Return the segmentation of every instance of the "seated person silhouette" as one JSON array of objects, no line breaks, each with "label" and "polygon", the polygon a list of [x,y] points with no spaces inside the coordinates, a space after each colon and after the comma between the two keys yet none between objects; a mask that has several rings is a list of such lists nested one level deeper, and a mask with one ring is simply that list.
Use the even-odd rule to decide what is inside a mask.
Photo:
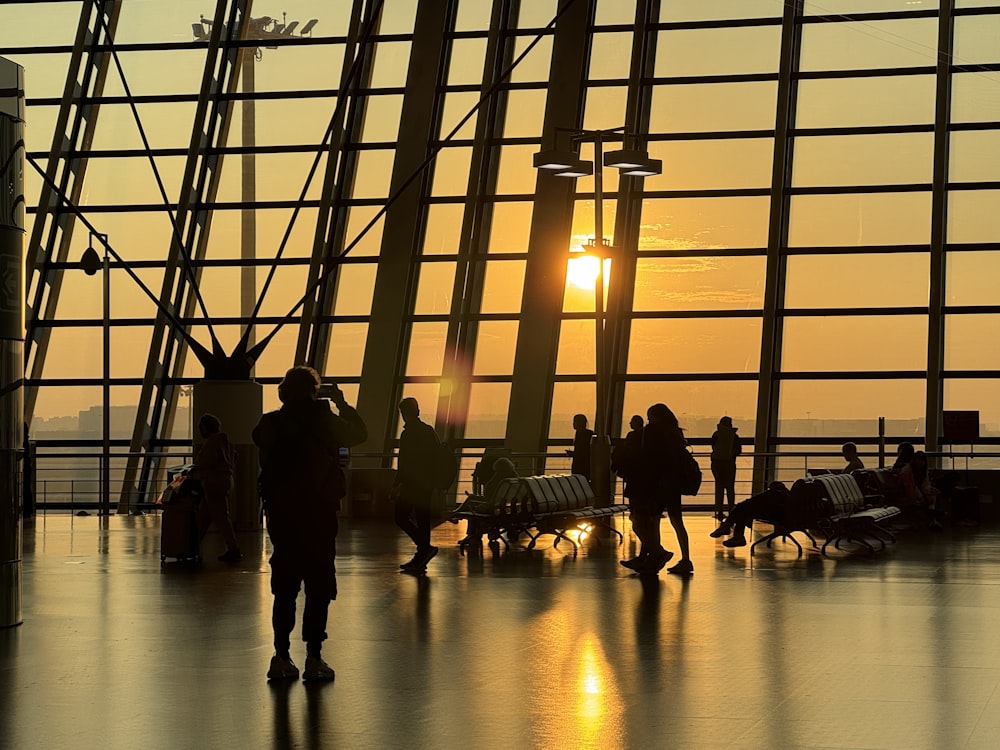
[{"label": "seated person silhouette", "polygon": [[723,546],[732,548],[746,545],[745,529],[750,526],[755,519],[772,523],[781,521],[785,512],[785,504],[789,491],[784,483],[776,481],[770,484],[767,489],[735,505],[728,516],[710,536],[714,538],[732,534],[731,538],[722,542]]},{"label": "seated person silhouette", "polygon": [[[492,465],[492,474],[483,487],[482,499],[491,504],[504,479],[515,478],[519,476],[512,461],[504,456],[495,460]],[[482,545],[482,535],[488,531],[487,525],[482,521],[476,518],[469,518],[467,524],[467,532],[465,537],[458,542],[460,547]]]}]

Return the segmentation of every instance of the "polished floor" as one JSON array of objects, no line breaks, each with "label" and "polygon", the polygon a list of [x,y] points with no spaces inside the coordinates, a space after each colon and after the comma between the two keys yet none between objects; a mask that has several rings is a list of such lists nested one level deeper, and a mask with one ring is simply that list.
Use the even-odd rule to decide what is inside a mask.
[{"label": "polished floor", "polygon": [[[334,684],[270,686],[264,676],[271,653],[267,545],[256,533],[241,536],[247,558],[237,566],[215,562],[219,536],[209,536],[202,565],[159,564],[157,517],[79,517],[48,515],[27,525],[24,542],[23,625],[0,632],[0,748],[204,749],[209,748],[807,748],[998,748],[1000,735],[1000,529],[956,529],[935,536],[911,533],[880,556],[837,553],[828,558],[781,544],[750,559],[746,548],[729,551],[708,536],[713,521],[705,514],[689,518],[696,574],[688,581],[666,576],[646,585],[617,564],[634,549],[634,539],[619,547],[593,542],[574,556],[565,543],[477,556],[458,555],[459,527],[445,523],[434,532],[441,551],[423,579],[396,572],[410,550],[390,526],[345,520],[340,541],[340,599],[333,604],[327,659],[338,671]],[[301,667],[302,644],[292,650]]]}]

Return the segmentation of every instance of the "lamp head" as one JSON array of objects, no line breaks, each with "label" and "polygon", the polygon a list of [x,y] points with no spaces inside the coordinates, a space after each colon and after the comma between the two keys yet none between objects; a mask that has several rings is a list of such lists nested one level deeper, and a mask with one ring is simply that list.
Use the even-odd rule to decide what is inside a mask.
[{"label": "lamp head", "polygon": [[92,276],[102,269],[103,263],[101,258],[95,249],[90,245],[86,250],[80,260],[80,265],[86,275]]}]

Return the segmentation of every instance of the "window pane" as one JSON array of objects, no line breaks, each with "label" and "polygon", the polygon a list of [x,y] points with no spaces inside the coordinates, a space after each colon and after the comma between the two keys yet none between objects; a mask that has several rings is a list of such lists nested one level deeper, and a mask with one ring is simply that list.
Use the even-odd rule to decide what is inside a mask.
[{"label": "window pane", "polygon": [[948,243],[961,243],[994,242],[1000,240],[1000,214],[997,210],[1000,191],[950,191],[948,196],[947,239]]},{"label": "window pane", "polygon": [[[380,206],[354,206],[349,208],[345,231],[344,248],[348,247],[357,240],[357,244],[349,251],[352,257],[364,256],[375,257],[380,253],[385,216],[380,217],[376,223],[362,235],[374,216],[379,212]],[[315,226],[315,217],[312,224]]]},{"label": "window pane", "polygon": [[932,123],[934,119],[935,84],[933,76],[896,76],[888,77],[803,80],[798,83],[796,124],[798,128],[903,125]]},{"label": "window pane", "polygon": [[[624,124],[627,99],[627,87],[589,87],[586,93],[585,113],[583,127],[589,130],[612,129],[620,127]],[[614,189],[609,186],[609,190]]]},{"label": "window pane", "polygon": [[401,95],[368,96],[365,100],[365,112],[361,137],[361,141],[366,143],[377,142],[395,142],[398,135],[403,99]]},{"label": "window pane", "polygon": [[467,196],[469,185],[469,175],[472,153],[472,148],[460,147],[442,148],[435,157],[431,195],[436,197],[449,196]]},{"label": "window pane", "polygon": [[654,76],[659,77],[718,75],[749,73],[768,73],[777,71],[780,51],[780,25],[755,27],[670,30],[660,32],[657,44]]},{"label": "window pane", "polygon": [[757,397],[757,381],[728,381],[648,382],[626,382],[623,413],[627,415],[638,414],[645,418],[649,406],[656,403],[666,403],[678,418],[680,425],[689,437],[710,437],[721,415],[730,415],[745,437],[752,437],[754,429]]},{"label": "window pane", "polygon": [[473,368],[473,375],[492,375],[509,376],[513,371],[518,325],[518,321],[479,321]]},{"label": "window pane", "polygon": [[527,137],[540,137],[542,133],[543,117],[547,91],[543,90],[514,90],[507,93],[506,118],[503,133],[504,138]]},{"label": "window pane", "polygon": [[781,17],[783,10],[784,0],[714,0],[710,3],[703,0],[672,0],[661,3],[660,18],[661,22],[714,20],[719,19],[766,18]]},{"label": "window pane", "polygon": [[589,80],[612,79],[628,79],[631,63],[631,52],[633,36],[631,32],[615,32],[613,33],[595,33],[592,38],[589,72]]},{"label": "window pane", "polygon": [[487,263],[482,296],[481,313],[520,313],[525,271],[525,261],[491,261]]},{"label": "window pane", "polygon": [[451,55],[447,81],[447,85],[478,84],[482,81],[487,40],[483,38],[469,38],[452,40]]},{"label": "window pane", "polygon": [[456,268],[456,264],[452,262],[431,263],[425,262],[420,264],[417,294],[414,310],[415,315],[437,315],[450,313],[451,304]]},{"label": "window pane", "polygon": [[[409,354],[406,367],[406,376],[440,376],[442,372],[447,330],[447,323],[413,323],[410,341]],[[433,413],[428,404],[424,406],[428,413]]]},{"label": "window pane", "polygon": [[761,257],[696,257],[692,258],[640,258],[637,263],[633,310],[639,312],[686,310],[761,310],[763,305],[765,259]]},{"label": "window pane", "polygon": [[765,81],[740,83],[674,85],[655,86],[653,90],[651,104],[650,133],[703,132],[743,130],[773,130],[775,126],[776,106],[776,82]]},{"label": "window pane", "polygon": [[366,150],[357,153],[352,190],[352,198],[384,198],[388,196],[392,174],[395,153],[391,150]]},{"label": "window pane", "polygon": [[936,64],[937,19],[933,18],[804,24],[802,32],[801,71],[832,70],[844,70],[928,66]]},{"label": "window pane", "polygon": [[[593,427],[595,402],[595,387],[593,383],[554,383],[551,419],[549,430],[549,438],[572,438],[574,433],[572,422],[573,414],[582,413],[588,417],[589,424]],[[568,459],[565,465],[565,472],[570,468]]]},{"label": "window pane", "polygon": [[[510,73],[509,79],[511,83],[546,82],[549,77],[552,54],[552,36],[546,36],[531,48],[531,50]],[[520,36],[515,39],[513,56],[512,61],[517,59],[534,39]],[[522,3],[521,8],[522,16],[528,7],[535,8],[543,3]],[[555,14],[551,14],[541,25],[547,24]]]},{"label": "window pane", "polygon": [[501,151],[496,191],[497,195],[506,194],[522,194],[529,195],[534,193],[537,176],[533,164],[533,156],[538,150],[537,146],[502,146]]},{"label": "window pane", "polygon": [[713,318],[709,319],[638,319],[632,321],[628,360],[628,372],[634,374],[739,372],[758,372],[760,363],[761,320],[757,319],[736,319]]},{"label": "window pane", "polygon": [[635,22],[635,0],[598,0],[595,15],[595,25],[631,24]]},{"label": "window pane", "polygon": [[582,375],[586,374],[593,375],[595,371],[595,322],[591,320],[575,320],[565,320],[561,323],[556,369],[556,373],[560,375],[568,375],[573,374]]},{"label": "window pane", "polygon": [[708,198],[648,199],[643,202],[641,225],[640,250],[693,248],[762,248],[767,246],[770,202],[767,197],[742,197],[738,198]]},{"label": "window pane", "polygon": [[529,238],[533,205],[527,202],[506,202],[494,204],[490,228],[489,253],[525,253],[528,249]]},{"label": "window pane", "polygon": [[992,122],[1000,120],[1000,97],[996,97],[995,93],[1000,82],[1000,74],[992,71],[977,71],[973,72],[954,73],[952,77],[952,93],[951,120],[956,123],[969,122]]},{"label": "window pane", "polygon": [[994,63],[998,61],[998,53],[996,41],[1000,33],[1000,16],[994,15],[978,15],[974,16],[957,16],[954,21],[954,57],[964,65]]},{"label": "window pane", "polygon": [[[373,261],[364,263],[344,264],[339,268],[334,314],[339,316],[350,315],[368,315],[371,311],[371,302],[373,297],[377,267]],[[297,288],[303,290],[304,284],[300,283]]]},{"label": "window pane", "polygon": [[479,102],[479,94],[475,92],[450,92],[444,95],[444,101],[441,118],[440,135],[442,139],[452,135],[452,131],[457,127],[459,123],[465,121],[462,126],[452,137],[456,139],[474,139],[477,120],[476,113],[466,121],[466,117]]},{"label": "window pane", "polygon": [[896,437],[924,436],[925,380],[887,380],[832,380],[784,381],[780,387],[778,436],[866,434],[877,434],[877,418],[882,416],[895,422],[887,426],[887,433]]},{"label": "window pane", "polygon": [[1000,251],[978,251],[974,252],[951,252],[946,255],[947,271],[945,276],[946,282],[946,304],[950,306],[957,305],[1000,305],[1000,284],[996,283],[1000,275]]},{"label": "window pane", "polygon": [[470,387],[468,410],[465,427],[465,437],[471,439],[503,438],[506,433],[507,414],[510,400],[510,383],[473,383]]},{"label": "window pane", "polygon": [[424,255],[455,254],[459,252],[459,245],[465,208],[463,204],[432,204],[427,207],[426,223],[423,250]]},{"label": "window pane", "polygon": [[927,318],[922,316],[824,316],[820,317],[786,317],[783,329],[782,346],[782,370],[788,372],[852,372],[899,370],[926,370]]},{"label": "window pane", "polygon": [[930,238],[931,194],[927,193],[892,193],[792,196],[788,246],[800,247],[926,244]]},{"label": "window pane", "polygon": [[327,363],[324,374],[335,377],[358,377],[361,373],[368,329],[368,325],[364,323],[336,323],[331,326],[327,358]]},{"label": "window pane", "polygon": [[953,132],[950,137],[949,162],[949,180],[953,182],[1000,181],[1000,131],[988,130],[982,131]]},{"label": "window pane", "polygon": [[985,343],[995,341],[997,331],[1000,330],[1000,315],[973,314],[945,315],[945,338],[944,367],[949,370],[1000,370],[1000,347]]},{"label": "window pane", "polygon": [[939,0],[805,0],[804,14],[811,16],[826,16],[838,14],[933,9],[938,9]]},{"label": "window pane", "polygon": [[947,378],[943,380],[944,394],[943,401],[945,410],[976,410],[980,412],[980,432],[983,437],[1000,437],[1000,401],[996,397],[1000,382],[996,379],[967,379]]},{"label": "window pane", "polygon": [[[370,84],[370,88],[400,88],[405,86],[409,64],[411,44],[407,42],[377,42]],[[388,18],[387,14],[383,14],[383,19]]]},{"label": "window pane", "polygon": [[904,253],[880,254],[850,254],[839,253],[832,255],[796,255],[788,257],[786,263],[785,306],[792,309],[821,309],[826,308],[927,306],[929,290],[929,255]]},{"label": "window pane", "polygon": [[772,176],[773,141],[769,139],[732,139],[728,140],[710,140],[662,142],[649,143],[649,155],[660,160],[666,165],[662,174],[645,178],[644,187],[645,191],[762,188],[770,187]]},{"label": "window pane", "polygon": [[933,167],[933,133],[916,133],[910,134],[867,135],[819,137],[800,137],[794,141],[793,186],[835,186],[931,183]]}]

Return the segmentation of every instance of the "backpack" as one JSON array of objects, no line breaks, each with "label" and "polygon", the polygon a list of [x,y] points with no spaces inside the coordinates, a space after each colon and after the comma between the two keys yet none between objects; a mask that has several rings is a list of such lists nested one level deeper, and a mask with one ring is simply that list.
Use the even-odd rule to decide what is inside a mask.
[{"label": "backpack", "polygon": [[439,442],[436,446],[433,465],[431,471],[432,487],[441,490],[445,490],[451,487],[456,480],[459,466],[457,458],[447,443]]},{"label": "backpack", "polygon": [[702,481],[702,473],[696,458],[687,448],[681,448],[682,453],[679,465],[678,484],[681,494],[685,495],[694,496],[698,494]]}]

